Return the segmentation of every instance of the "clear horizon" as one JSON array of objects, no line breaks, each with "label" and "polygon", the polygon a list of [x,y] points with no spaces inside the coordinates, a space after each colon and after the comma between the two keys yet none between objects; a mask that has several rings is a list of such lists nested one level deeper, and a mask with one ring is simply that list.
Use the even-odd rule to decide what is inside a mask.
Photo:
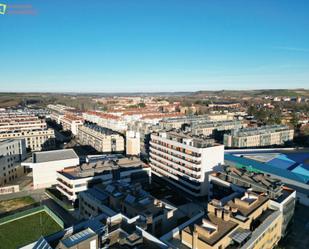
[{"label": "clear horizon", "polygon": [[[10,14],[0,15],[0,45],[1,53],[0,68],[1,72],[0,85],[0,92],[52,92],[59,93],[68,92],[79,93],[164,92],[172,92],[230,90],[292,89],[309,87],[309,34],[307,30],[309,25],[309,1],[301,0],[296,2],[287,0],[223,1],[195,0],[153,0],[149,1],[135,0],[116,0],[110,1],[94,0],[90,4],[80,1],[49,1],[29,0],[26,4],[35,11],[36,15]],[[19,0],[5,1],[9,9],[19,4]]]}]

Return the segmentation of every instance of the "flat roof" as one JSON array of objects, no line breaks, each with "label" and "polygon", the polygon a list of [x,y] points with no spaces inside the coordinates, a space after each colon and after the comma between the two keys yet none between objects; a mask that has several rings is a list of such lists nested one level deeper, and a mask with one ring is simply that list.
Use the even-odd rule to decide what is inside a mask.
[{"label": "flat roof", "polygon": [[222,144],[220,144],[216,143],[214,139],[209,138],[202,135],[195,135],[189,132],[185,132],[175,130],[171,130],[167,131],[153,132],[152,135],[158,136],[158,137],[183,144],[193,147],[198,148],[204,148],[217,146]]},{"label": "flat roof", "polygon": [[212,213],[208,213],[196,223],[194,223],[184,228],[184,231],[190,234],[193,234],[195,224],[203,228],[203,219],[205,219],[215,225],[217,225],[217,230],[212,236],[208,237],[207,237],[202,234],[198,233],[198,238],[206,243],[211,246],[218,242],[219,241],[235,228],[239,225],[235,222],[231,220],[229,221],[225,221],[217,217],[213,214]]},{"label": "flat roof", "polygon": [[37,152],[33,153],[32,158],[32,162],[35,163],[42,163],[47,162],[64,160],[73,159],[77,159],[79,158],[73,149],[63,149],[61,150],[45,151],[41,152]]},{"label": "flat roof", "polygon": [[284,178],[302,183],[307,184],[309,183],[309,166],[307,166],[307,158],[309,158],[309,154],[300,152],[281,153],[276,154],[272,152],[272,153],[263,152],[258,155],[257,156],[257,152],[250,152],[252,153],[244,152],[245,153],[239,152],[229,153],[225,153],[224,157],[226,161],[234,166],[239,167],[244,167],[249,170],[256,170],[261,172],[265,172],[271,174]]},{"label": "flat roof", "polygon": [[[229,201],[227,205],[233,208],[237,208],[240,214],[246,217],[247,217],[253,212],[256,210],[266,202],[270,199],[269,198],[264,196],[258,195],[257,194],[257,199],[252,200],[252,203],[247,207],[241,206],[243,205],[238,205],[235,201],[235,199]],[[245,197],[243,200],[250,203],[250,198],[246,199]]]},{"label": "flat roof", "polygon": [[14,141],[18,142],[24,139],[20,138],[21,139],[16,138],[18,139],[8,138],[7,138],[5,139],[1,139],[0,141],[0,145],[6,145],[7,143],[14,142]]},{"label": "flat roof", "polygon": [[69,248],[78,244],[94,236],[98,236],[97,235],[92,229],[88,228],[86,229],[81,231],[70,236],[66,238],[61,241],[65,246]]},{"label": "flat roof", "polygon": [[145,164],[139,159],[135,157],[130,158],[124,157],[125,158],[120,158],[116,160],[99,160],[94,162],[88,163],[84,163],[77,166],[69,167],[59,172],[61,174],[70,179],[75,179],[89,177],[94,176],[100,174],[108,173],[112,170],[116,170],[118,169],[121,171],[140,168],[145,167]]}]

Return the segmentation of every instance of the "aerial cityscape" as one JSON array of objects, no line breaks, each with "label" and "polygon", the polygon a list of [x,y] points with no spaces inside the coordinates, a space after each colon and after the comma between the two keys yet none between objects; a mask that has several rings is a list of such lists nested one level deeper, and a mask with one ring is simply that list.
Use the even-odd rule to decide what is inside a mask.
[{"label": "aerial cityscape", "polygon": [[221,1],[201,0],[146,0],[41,1],[37,0],[11,1],[0,0],[0,249],[253,249],[309,249],[309,31],[309,2],[305,0],[251,0],[225,0]]}]

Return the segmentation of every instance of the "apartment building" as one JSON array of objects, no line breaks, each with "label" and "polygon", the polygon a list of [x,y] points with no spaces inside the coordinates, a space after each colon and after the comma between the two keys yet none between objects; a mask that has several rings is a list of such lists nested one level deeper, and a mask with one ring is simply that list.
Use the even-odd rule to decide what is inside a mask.
[{"label": "apartment building", "polygon": [[128,129],[139,133],[140,135],[140,143],[141,155],[145,157],[148,157],[149,153],[149,149],[150,135],[152,132],[157,132],[161,130],[160,126],[158,124],[156,125],[149,123],[141,121],[134,121],[136,122],[131,122]]},{"label": "apartment building", "polygon": [[43,119],[39,119],[39,118],[33,115],[25,115],[7,114],[9,115],[2,116],[0,120],[0,131],[1,133],[6,132],[10,132],[18,130],[19,131],[37,130],[46,129],[47,127],[46,123]]},{"label": "apartment building", "polygon": [[56,105],[48,105],[48,108],[51,110],[50,119],[54,120],[57,123],[62,125],[63,130],[71,131],[72,134],[76,136],[78,131],[78,127],[82,125],[83,123],[83,119],[80,112],[78,112],[75,108],[58,104]]},{"label": "apartment building", "polygon": [[[227,113],[225,114],[212,114],[193,116],[186,116],[171,118],[166,118],[160,121],[160,126],[164,129],[178,129],[182,128],[183,125],[186,124],[190,126],[196,126],[206,124],[204,125],[214,126],[217,124],[228,122],[225,124],[229,125],[233,124],[235,114],[233,113]],[[234,125],[238,125],[240,124],[235,123]],[[227,121],[232,121],[230,122]]]},{"label": "apartment building", "polygon": [[108,157],[104,159],[93,162],[80,164],[72,167],[68,167],[58,171],[55,179],[57,184],[56,186],[57,190],[71,202],[76,202],[79,193],[86,190],[94,184],[103,183],[108,183],[114,180],[120,180],[128,182],[132,182],[136,181],[148,183],[150,178],[150,168],[137,158],[133,158],[119,157],[113,160]]},{"label": "apartment building", "polygon": [[82,126],[79,126],[78,131],[78,140],[81,144],[85,145],[89,145],[96,149],[97,151],[107,153],[112,153],[123,152],[125,151],[124,138],[123,136],[109,129],[93,124],[86,124]]},{"label": "apartment building", "polygon": [[109,129],[119,132],[124,133],[127,129],[127,122],[120,117],[116,115],[112,114],[105,113],[99,112],[89,111],[84,113],[83,112],[83,116],[84,120],[89,122],[97,124],[99,126]]},{"label": "apartment building", "polygon": [[254,147],[258,147],[284,144],[285,142],[293,140],[294,134],[294,130],[287,126],[281,125],[272,125],[268,126],[264,126],[256,128],[245,128],[231,131],[231,134],[224,134],[224,145],[227,147],[239,148]]},{"label": "apartment building", "polygon": [[157,176],[164,179],[173,184],[182,190],[194,196],[202,196],[207,194],[208,176],[213,170],[223,164],[224,160],[224,145],[216,144],[212,139],[207,139],[201,136],[194,136],[189,133],[185,134],[177,131],[170,131],[166,132],[151,133],[150,150],[150,165],[152,169],[152,173]]},{"label": "apartment building", "polygon": [[9,139],[25,139],[26,147],[33,151],[37,151],[51,149],[55,147],[55,137],[54,130],[48,129],[45,120],[44,120],[32,115],[18,114],[7,114],[1,113],[0,130],[0,140]]},{"label": "apartment building", "polygon": [[21,107],[17,109],[14,106],[12,109],[10,108],[1,109],[0,112],[0,120],[2,116],[6,116],[8,114],[12,115],[16,115],[21,116],[19,115],[31,116],[35,116],[44,117],[49,116],[50,113],[49,110],[48,110],[44,108],[35,108]]},{"label": "apartment building", "polygon": [[182,242],[182,248],[203,249],[223,249],[227,248],[254,249],[258,249],[262,248],[269,249],[273,248],[279,241],[281,237],[282,215],[281,211],[270,208],[270,199],[266,196],[260,195],[253,192],[246,192],[226,202],[224,202],[214,199],[208,203],[208,213],[201,219],[187,226],[181,231],[177,240]]},{"label": "apartment building", "polygon": [[21,248],[22,249],[37,249],[41,248],[52,249],[90,249],[115,248],[154,249],[167,248],[169,247],[156,237],[150,234],[139,226],[139,221],[130,219],[121,214],[117,214],[111,217],[107,217],[104,214],[97,217],[84,221],[60,231],[50,236],[42,237],[36,241]]},{"label": "apartment building", "polygon": [[141,227],[154,236],[159,237],[178,226],[179,221],[184,222],[190,218],[185,213],[176,207],[163,201],[156,199],[143,189],[140,183],[129,183],[121,181],[113,182],[109,184],[99,184],[85,192],[80,193],[79,204],[80,218],[89,219],[89,217],[94,217],[104,213],[108,216],[112,216],[118,213],[121,213],[127,217],[133,219],[139,217]]},{"label": "apartment building", "polygon": [[83,117],[86,121],[90,122],[95,123],[100,126],[125,134],[125,133],[132,122],[140,121],[146,123],[157,124],[161,120],[165,118],[169,118],[173,117],[184,116],[181,114],[176,112],[172,113],[163,113],[159,111],[155,108],[129,108],[131,109],[119,110],[114,110],[107,113],[105,112],[95,112],[91,111],[83,113]]},{"label": "apartment building", "polygon": [[5,139],[7,140],[0,141],[0,186],[2,186],[9,183],[24,174],[24,169],[20,164],[26,157],[26,147],[25,140],[23,139]]},{"label": "apartment building", "polygon": [[139,132],[131,131],[127,131],[126,134],[126,154],[129,155],[139,155],[141,151],[141,147],[140,134]]},{"label": "apartment building", "polygon": [[209,121],[201,123],[195,123],[190,126],[190,129],[193,135],[203,135],[207,136],[211,135],[216,131],[225,131],[244,128],[248,125],[242,121],[234,120],[229,120],[225,121]]},{"label": "apartment building", "polygon": [[57,172],[66,168],[74,166],[79,165],[79,158],[73,149],[65,149],[61,150],[57,150],[32,153],[32,157],[22,163],[22,166],[28,167],[32,169],[33,181],[33,188],[35,189],[51,187],[53,185],[57,184]]},{"label": "apartment building", "polygon": [[53,111],[59,113],[63,113],[73,111],[76,109],[73,107],[68,106],[59,104],[50,104],[46,106],[48,107],[47,108],[53,112]]},{"label": "apartment building", "polygon": [[226,164],[236,167],[246,169],[253,172],[262,172],[273,178],[279,179],[287,186],[297,191],[296,193],[297,201],[304,205],[309,206],[309,178],[308,157],[309,159],[308,151],[304,150],[287,151],[281,150],[268,150],[266,151],[262,149],[245,149],[243,150],[234,150],[226,152],[225,159]]},{"label": "apartment building", "polygon": [[75,115],[67,115],[69,114],[65,115],[61,118],[60,122],[61,126],[62,124],[63,130],[67,130],[71,131],[72,134],[76,136],[78,133],[78,128],[83,125],[83,120],[82,118]]},{"label": "apartment building", "polygon": [[237,196],[249,191],[254,191],[255,193],[262,194],[270,199],[269,206],[273,209],[279,210],[282,214],[281,235],[282,237],[286,235],[290,223],[294,214],[296,198],[296,191],[285,186],[280,180],[270,177],[270,176],[260,172],[251,172],[243,168],[237,168],[230,166],[224,166],[221,171],[211,174],[209,178],[209,199],[218,199],[224,202],[232,196]]}]

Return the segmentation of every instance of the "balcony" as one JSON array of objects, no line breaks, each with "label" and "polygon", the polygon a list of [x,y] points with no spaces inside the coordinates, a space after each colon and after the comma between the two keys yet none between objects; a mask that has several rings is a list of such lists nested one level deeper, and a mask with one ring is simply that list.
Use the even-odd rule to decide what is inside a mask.
[{"label": "balcony", "polygon": [[200,161],[201,159],[201,154],[196,153],[191,155],[184,152],[180,151],[175,148],[171,148],[155,142],[152,140],[151,142],[150,140],[150,145],[160,149],[168,151],[174,154],[175,155],[179,156],[181,159],[184,156],[189,159],[195,161]]},{"label": "balcony", "polygon": [[[176,171],[177,174],[181,174],[193,177],[193,178],[197,179],[201,178],[201,171],[198,172],[180,165],[169,160],[163,158],[159,155],[157,155],[152,152],[150,152],[150,156],[155,160],[160,162],[161,161],[164,166],[169,169],[172,167],[172,169]],[[166,163],[167,165],[163,164]]]},{"label": "balcony", "polygon": [[176,156],[171,153],[168,153],[168,152],[161,149],[159,149],[154,146],[153,145],[150,149],[151,151],[155,151],[157,153],[155,154],[163,155],[161,156],[166,157],[168,155],[169,158],[170,156],[173,160],[174,161],[188,165],[190,165],[190,168],[193,168],[197,170],[195,171],[200,171],[200,160],[198,163],[194,163],[184,159],[180,158],[180,156]]},{"label": "balcony", "polygon": [[[158,171],[163,175],[167,176],[181,182],[182,183],[189,186],[193,189],[199,189],[200,187],[200,185],[196,179],[192,178],[191,178],[184,174],[183,174],[180,172],[171,173],[171,172],[167,170],[165,165],[157,161],[152,161],[151,163],[151,167],[155,168]],[[183,179],[187,177],[188,177],[186,180]],[[171,170],[170,168],[169,170]]]}]

